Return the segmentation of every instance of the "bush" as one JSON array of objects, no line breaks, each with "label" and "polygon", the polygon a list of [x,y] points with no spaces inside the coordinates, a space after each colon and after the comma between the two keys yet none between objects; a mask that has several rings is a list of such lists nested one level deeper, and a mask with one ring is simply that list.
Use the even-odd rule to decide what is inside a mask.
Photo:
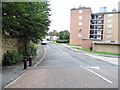
[{"label": "bush", "polygon": [[19,52],[25,57],[31,56],[33,59],[37,54],[37,45],[33,43],[31,44],[28,46],[27,45],[27,50],[26,52],[25,46],[21,47],[20,46]]},{"label": "bush", "polygon": [[69,41],[67,40],[56,40],[57,43],[69,43]]},{"label": "bush", "polygon": [[23,58],[23,57],[18,51],[14,50],[12,52],[8,51],[3,55],[3,60],[2,64],[5,65],[10,65],[22,62]]},{"label": "bush", "polygon": [[28,50],[29,48],[28,53],[28,55],[32,56],[33,59],[37,54],[37,45],[33,43],[29,46]]}]

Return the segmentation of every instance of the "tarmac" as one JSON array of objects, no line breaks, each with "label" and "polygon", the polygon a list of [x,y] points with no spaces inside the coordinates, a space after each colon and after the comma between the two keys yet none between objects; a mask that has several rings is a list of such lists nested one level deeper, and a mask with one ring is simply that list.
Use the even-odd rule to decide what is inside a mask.
[{"label": "tarmac", "polygon": [[61,44],[75,51],[82,53],[84,53],[84,54],[94,58],[96,58],[103,61],[107,62],[114,65],[118,65],[119,66],[120,65],[119,62],[120,56],[111,55],[99,54],[86,52],[72,48],[72,47],[76,47],[81,48],[81,46],[70,46],[65,44]]}]

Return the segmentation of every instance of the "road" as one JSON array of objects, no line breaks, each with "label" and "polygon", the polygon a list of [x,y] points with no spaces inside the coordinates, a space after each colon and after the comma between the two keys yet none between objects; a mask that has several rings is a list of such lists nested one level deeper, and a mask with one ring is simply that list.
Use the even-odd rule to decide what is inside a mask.
[{"label": "road", "polygon": [[69,48],[62,45],[49,43],[46,45],[44,45],[45,51],[46,49],[46,53],[45,57],[41,63],[40,63],[35,67],[31,70],[30,70],[9,86],[9,88],[118,88],[118,67],[109,63],[101,61],[102,60],[98,59],[82,54],[84,53],[77,52]]}]

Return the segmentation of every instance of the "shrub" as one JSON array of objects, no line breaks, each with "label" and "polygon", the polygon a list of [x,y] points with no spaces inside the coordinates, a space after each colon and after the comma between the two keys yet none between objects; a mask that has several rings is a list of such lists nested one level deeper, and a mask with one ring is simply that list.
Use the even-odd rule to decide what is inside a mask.
[{"label": "shrub", "polygon": [[23,57],[18,51],[14,50],[12,52],[8,51],[3,55],[3,60],[2,64],[5,65],[10,65],[22,62],[23,58]]},{"label": "shrub", "polygon": [[22,47],[20,47],[19,52],[25,57],[31,56],[33,59],[37,54],[37,45],[33,43],[28,46],[27,47],[27,51],[24,46]]},{"label": "shrub", "polygon": [[68,43],[70,41],[66,40],[56,40],[57,43]]},{"label": "shrub", "polygon": [[28,55],[32,56],[32,58],[36,56],[37,54],[37,45],[33,43],[29,46],[28,50],[29,48],[28,53]]}]

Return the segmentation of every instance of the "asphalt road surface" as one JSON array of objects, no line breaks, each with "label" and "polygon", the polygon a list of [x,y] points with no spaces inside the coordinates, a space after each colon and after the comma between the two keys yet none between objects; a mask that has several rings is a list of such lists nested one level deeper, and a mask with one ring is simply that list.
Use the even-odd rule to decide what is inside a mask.
[{"label": "asphalt road surface", "polygon": [[118,67],[109,63],[105,62],[100,60],[83,54],[84,53],[78,52],[77,52],[69,48],[62,45],[55,44],[51,43],[46,44],[48,45],[44,45],[45,51],[46,49],[46,53],[45,57],[42,62],[35,67],[31,70],[30,70],[17,80],[12,84],[8,87],[11,88],[118,88]]}]

